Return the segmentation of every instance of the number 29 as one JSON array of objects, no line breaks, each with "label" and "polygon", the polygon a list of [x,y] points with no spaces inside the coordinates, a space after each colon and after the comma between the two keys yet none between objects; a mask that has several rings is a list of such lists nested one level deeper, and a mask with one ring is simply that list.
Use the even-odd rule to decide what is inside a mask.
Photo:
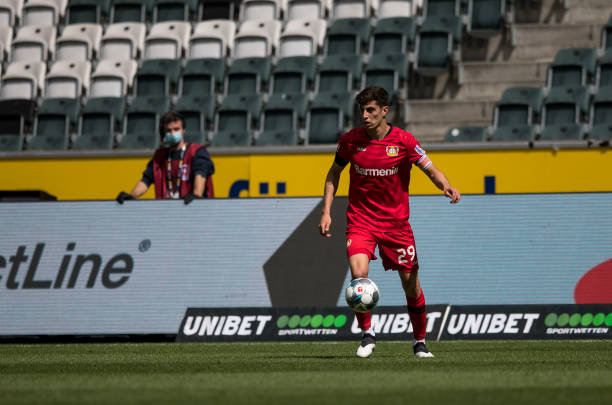
[{"label": "number 29", "polygon": [[401,248],[395,250],[399,253],[398,258],[398,263],[403,264],[409,263],[405,256],[409,256],[411,262],[414,262],[416,257],[416,250],[414,246],[415,245],[411,245],[406,248],[407,249]]}]

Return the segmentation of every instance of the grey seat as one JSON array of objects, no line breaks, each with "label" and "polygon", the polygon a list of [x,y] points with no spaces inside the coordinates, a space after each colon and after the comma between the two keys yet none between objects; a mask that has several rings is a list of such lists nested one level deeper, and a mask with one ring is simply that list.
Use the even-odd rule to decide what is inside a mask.
[{"label": "grey seat", "polygon": [[138,97],[133,100],[127,110],[124,121],[124,125],[123,136],[118,146],[121,149],[154,149],[160,144],[160,135],[158,131],[158,123],[161,116],[170,109],[170,97]]},{"label": "grey seat", "polygon": [[379,19],[372,33],[372,49],[371,53],[375,55],[380,54],[406,54],[412,51],[416,37],[416,33],[417,23],[415,18],[411,17],[390,17]]},{"label": "grey seat", "polygon": [[79,150],[107,150],[112,149],[115,133],[119,131],[122,125],[125,112],[125,98],[103,97],[88,99],[82,111],[77,131],[78,137],[72,142],[72,149]]},{"label": "grey seat", "polygon": [[325,44],[325,55],[344,54],[349,54],[360,55],[366,53],[370,38],[371,28],[370,20],[367,18],[341,18],[333,21],[329,27],[326,35]]},{"label": "grey seat", "polygon": [[608,141],[612,140],[612,87],[601,87],[595,95],[590,112],[590,128],[588,137],[593,140],[600,141]]},{"label": "grey seat", "polygon": [[185,120],[185,140],[202,144],[207,143],[206,136],[206,132],[207,128],[211,127],[214,119],[215,99],[209,96],[204,95],[200,96],[184,96],[178,99],[176,104],[175,109],[182,114]]},{"label": "grey seat", "polygon": [[316,88],[317,92],[329,92],[342,93],[351,91],[357,87],[361,78],[362,72],[362,65],[361,56],[348,54],[342,55],[328,55],[322,62],[317,75],[317,79]]},{"label": "grey seat", "polygon": [[200,58],[198,59],[191,59],[187,61],[179,80],[179,94],[193,96],[212,95],[216,93],[222,88],[225,75],[226,64],[224,59],[208,58]]},{"label": "grey seat", "polygon": [[4,100],[0,102],[0,151],[17,151],[22,150],[25,133],[25,128],[30,125],[33,120],[36,102],[32,100]]},{"label": "grey seat", "polygon": [[610,18],[606,24],[602,29],[601,36],[601,48],[607,51],[607,50],[612,49],[612,16],[611,14]]},{"label": "grey seat", "polygon": [[199,18],[199,4],[198,0],[155,0],[152,9],[152,19],[153,23],[169,21],[191,21]]},{"label": "grey seat", "polygon": [[406,85],[409,73],[409,59],[408,55],[400,54],[389,54],[381,55],[371,58],[364,70],[364,76],[363,74],[364,84],[362,87],[379,86],[385,88],[389,94],[392,104],[399,96],[404,97]]},{"label": "grey seat", "polygon": [[134,78],[134,91],[137,97],[147,97],[169,96],[175,92],[181,68],[181,61],[178,59],[149,59],[143,61]]},{"label": "grey seat", "polygon": [[257,145],[296,145],[299,141],[299,129],[305,118],[308,104],[308,97],[303,94],[274,94],[269,99],[264,108],[262,115],[262,130],[257,139]]},{"label": "grey seat", "polygon": [[67,7],[65,18],[66,24],[71,24],[92,23],[101,24],[103,19],[106,19],[110,10],[110,0],[70,0]]},{"label": "grey seat", "polygon": [[553,62],[549,65],[548,77],[547,82],[549,87],[577,87],[586,86],[592,82],[595,75],[597,60],[597,54],[595,49],[589,48],[567,48],[558,51]]},{"label": "grey seat", "polygon": [[423,0],[423,16],[427,17],[432,16],[459,16],[461,12],[461,0]]},{"label": "grey seat", "polygon": [[307,89],[311,88],[314,81],[317,68],[317,63],[316,56],[293,56],[279,59],[275,67],[271,76],[271,85],[272,93],[305,93]]},{"label": "grey seat", "polygon": [[80,100],[70,98],[62,99],[45,99],[42,104],[34,121],[33,137],[28,144],[28,150],[64,150],[68,148],[70,131],[76,124],[80,111]]},{"label": "grey seat", "polygon": [[589,91],[585,88],[552,88],[549,92],[543,107],[542,120],[542,129],[539,140],[582,140],[584,137],[584,130],[581,124],[586,116],[589,106]]},{"label": "grey seat", "polygon": [[154,0],[111,0],[110,15],[110,23],[136,22],[141,23],[146,23],[153,6]]},{"label": "grey seat", "polygon": [[326,92],[318,93],[314,98],[307,114],[307,130],[308,128],[307,142],[311,144],[331,143],[335,143],[345,130],[348,124],[352,122],[354,114],[354,93],[349,92],[341,93],[331,93]]},{"label": "grey seat", "polygon": [[596,88],[608,87],[612,87],[612,49],[605,52],[599,60],[597,67],[596,78]]},{"label": "grey seat", "polygon": [[210,145],[217,146],[249,146],[253,144],[254,134],[253,128],[255,128],[257,119],[261,113],[262,103],[260,95],[256,94],[246,95],[241,94],[237,95],[228,95],[224,97],[216,113],[215,126],[215,131]]},{"label": "grey seat", "polygon": [[239,0],[201,0],[201,19],[204,20],[222,19],[229,20],[238,20]]},{"label": "grey seat", "polygon": [[513,18],[511,13],[512,9],[511,4],[512,0],[469,0],[467,6],[468,10],[469,30],[472,35],[479,36],[491,36],[500,33],[505,26],[507,22],[512,22]]},{"label": "grey seat", "polygon": [[461,41],[462,31],[462,23],[460,17],[443,15],[445,16],[430,16],[425,19],[416,40],[415,49],[416,57],[415,70],[422,75],[435,76],[448,72],[452,65],[458,61],[454,60],[454,49],[458,46]]},{"label": "grey seat", "polygon": [[265,57],[250,57],[248,58],[240,58],[233,61],[229,68],[225,82],[226,94],[257,94],[267,87],[270,78],[271,70],[271,58]]},{"label": "grey seat", "polygon": [[501,127],[517,125],[530,125],[539,121],[544,98],[542,88],[536,87],[513,87],[505,90],[501,98],[495,105],[493,123],[494,127]]}]

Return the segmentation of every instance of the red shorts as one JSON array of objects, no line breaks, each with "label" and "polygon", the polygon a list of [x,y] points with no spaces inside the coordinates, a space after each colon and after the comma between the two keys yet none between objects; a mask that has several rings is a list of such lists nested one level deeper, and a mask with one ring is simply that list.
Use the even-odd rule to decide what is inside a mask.
[{"label": "red shorts", "polygon": [[347,231],[347,257],[360,253],[368,255],[371,260],[376,260],[375,249],[377,244],[379,248],[379,253],[382,259],[382,263],[385,270],[396,270],[406,272],[418,271],[419,267],[413,232],[409,225],[406,229],[390,232],[377,232],[359,228],[353,228]]}]

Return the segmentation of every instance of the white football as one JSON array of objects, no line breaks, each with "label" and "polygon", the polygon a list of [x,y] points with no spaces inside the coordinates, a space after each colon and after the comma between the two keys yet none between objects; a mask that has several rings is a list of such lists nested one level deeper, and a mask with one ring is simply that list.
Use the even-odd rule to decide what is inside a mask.
[{"label": "white football", "polygon": [[358,312],[369,312],[377,305],[380,295],[378,288],[374,282],[368,278],[358,278],[351,281],[347,287],[345,297],[348,305],[354,310]]}]

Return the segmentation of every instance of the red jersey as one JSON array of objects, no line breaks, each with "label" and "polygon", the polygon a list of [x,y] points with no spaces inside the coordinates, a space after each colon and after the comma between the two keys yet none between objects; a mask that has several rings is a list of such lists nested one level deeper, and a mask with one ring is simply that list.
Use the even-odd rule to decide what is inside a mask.
[{"label": "red jersey", "polygon": [[379,231],[402,230],[408,224],[409,214],[409,191],[410,173],[413,163],[424,169],[432,163],[411,133],[392,126],[383,140],[373,140],[368,136],[364,127],[359,127],[347,132],[340,138],[336,154],[342,161],[351,163],[350,171],[349,204],[347,210],[347,228],[356,227]]}]

